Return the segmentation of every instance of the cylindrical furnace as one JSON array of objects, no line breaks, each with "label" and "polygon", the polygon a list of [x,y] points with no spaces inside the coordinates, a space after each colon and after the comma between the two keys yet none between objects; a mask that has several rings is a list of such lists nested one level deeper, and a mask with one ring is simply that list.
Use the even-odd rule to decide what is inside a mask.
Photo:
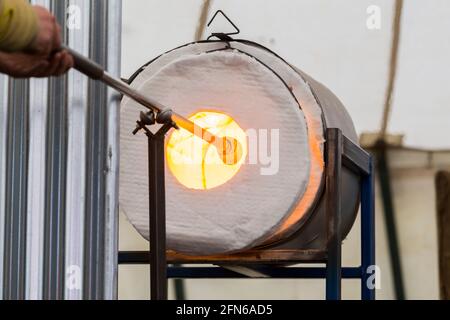
[{"label": "cylindrical furnace", "polygon": [[[240,142],[244,151],[241,159],[233,165],[222,163],[215,150],[199,138],[184,130],[172,130],[166,139],[166,182],[167,248],[180,253],[199,256],[238,252],[261,246],[269,247],[282,243],[295,236],[296,247],[319,247],[319,235],[326,232],[323,190],[324,182],[324,133],[326,128],[340,128],[345,135],[356,143],[357,138],[351,119],[340,101],[331,91],[263,46],[245,40],[219,41],[212,40],[187,44],[163,54],[138,70],[130,79],[131,86],[171,108],[218,136],[232,136]],[[141,107],[134,101],[124,97],[121,109],[120,207],[142,236],[149,239],[148,213],[147,140],[145,136],[132,136],[138,115],[135,109]],[[355,220],[359,194],[359,180],[344,169],[342,179],[342,238],[346,236]]]}]

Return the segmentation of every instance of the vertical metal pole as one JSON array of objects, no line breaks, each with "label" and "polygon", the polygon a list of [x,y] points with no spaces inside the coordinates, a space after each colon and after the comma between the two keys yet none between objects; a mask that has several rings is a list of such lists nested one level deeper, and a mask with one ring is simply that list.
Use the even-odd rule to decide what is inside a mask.
[{"label": "vertical metal pole", "polygon": [[149,214],[150,236],[150,278],[151,300],[167,300],[167,275],[166,252],[166,232],[165,209],[165,201],[164,144],[164,137],[165,131],[163,126],[154,136],[151,132],[147,131],[148,141],[149,167]]},{"label": "vertical metal pole", "polygon": [[5,252],[4,250],[5,226],[5,216],[6,214],[5,209],[6,173],[7,173],[6,166],[7,135],[8,102],[8,76],[0,74],[0,145],[0,299],[3,299],[3,278],[4,274],[3,272]]},{"label": "vertical metal pole", "polygon": [[394,205],[393,203],[391,187],[390,173],[387,160],[386,145],[384,141],[380,141],[377,146],[376,151],[377,167],[378,171],[377,171],[384,210],[383,209],[384,215],[389,247],[389,252],[391,261],[391,265],[394,282],[396,298],[398,300],[405,300],[405,295],[404,284],[402,271],[399,245],[396,226]]},{"label": "vertical metal pole", "polygon": [[361,178],[361,273],[362,271],[361,279],[361,296],[362,300],[375,300],[375,287],[368,283],[370,277],[375,271],[371,269],[372,273],[369,273],[371,266],[375,266],[375,218],[374,177],[374,167],[372,158],[371,157],[370,168],[370,174]]},{"label": "vertical metal pole", "polygon": [[25,298],[26,247],[27,189],[28,127],[28,80],[14,80],[10,79],[10,98],[8,110],[7,155],[6,165],[8,169],[6,175],[5,217],[4,224],[5,228],[4,241],[4,261],[3,298],[16,300]]},{"label": "vertical metal pole", "polygon": [[46,146],[46,139],[47,95],[41,94],[48,91],[48,79],[30,79],[30,86],[30,121],[29,157],[28,166],[28,178],[27,235],[27,267],[26,275],[27,279],[26,283],[27,299],[42,299],[42,274],[43,270],[42,266],[44,251],[44,232],[45,198],[46,162],[45,154]]},{"label": "vertical metal pole", "polygon": [[[106,142],[107,137],[106,114],[106,86],[98,81],[89,80],[89,99],[87,135],[88,143],[87,148],[86,185],[85,239],[84,274],[83,299],[104,299],[104,286],[105,218],[105,179],[107,151]],[[106,56],[108,48],[106,36],[107,0],[95,0],[89,2],[91,12],[90,19],[90,57],[101,65],[106,65]]]},{"label": "vertical metal pole", "polygon": [[[105,201],[105,225],[104,280],[104,299],[117,299],[118,283],[118,243],[119,199],[119,173],[120,151],[119,145],[120,137],[119,133],[120,119],[120,95],[108,87],[107,92],[107,142],[106,185],[105,190],[106,194]],[[121,0],[108,0],[107,17],[108,44],[107,69],[110,74],[120,77],[120,72],[121,60],[120,56],[121,44],[121,12],[122,8],[121,4]]]},{"label": "vertical metal pole", "polygon": [[[30,105],[29,120],[29,148],[28,171],[27,238],[26,284],[26,299],[42,299],[44,242],[44,225],[45,209],[46,153],[46,130],[47,120],[48,86],[49,82],[47,78],[40,79],[36,78],[31,78],[29,88]],[[33,0],[32,4],[39,5],[50,8],[50,0]]]},{"label": "vertical metal pole", "polygon": [[[86,137],[88,100],[88,79],[83,75],[75,71],[70,71],[68,75],[67,95],[68,129],[67,179],[66,188],[66,229],[65,254],[66,278],[64,298],[70,300],[77,300],[82,299],[83,283],[82,279],[84,260],[83,262],[85,211],[86,173],[86,157],[87,141]],[[90,31],[89,24],[90,8],[89,3],[84,0],[70,0],[68,14],[74,16],[68,23],[68,43],[70,47],[87,56],[89,52],[89,41]]]},{"label": "vertical metal pole", "polygon": [[[65,241],[66,175],[67,147],[67,98],[66,94],[67,84],[67,76],[50,78],[49,83],[48,115],[47,124],[46,186],[45,190],[46,196],[44,227],[44,247],[43,268],[44,272],[43,287],[43,299],[64,299],[65,272]],[[60,25],[65,26],[66,10],[66,1],[61,1],[53,0],[51,3],[51,8]],[[64,39],[66,36],[66,29],[62,28]]]},{"label": "vertical metal pole", "polygon": [[327,221],[327,250],[328,254],[327,258],[326,275],[326,300],[341,300],[341,294],[341,228],[341,178],[342,160],[343,140],[341,131],[335,128],[327,129],[326,148],[327,163],[326,166],[326,199]]}]

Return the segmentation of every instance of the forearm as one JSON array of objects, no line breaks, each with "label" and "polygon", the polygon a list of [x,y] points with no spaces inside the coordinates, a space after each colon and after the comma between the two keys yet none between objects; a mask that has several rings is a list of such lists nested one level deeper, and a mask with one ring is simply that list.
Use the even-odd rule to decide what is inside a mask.
[{"label": "forearm", "polygon": [[38,30],[38,25],[37,18],[32,6],[26,0],[0,0],[0,50],[10,52],[23,50],[30,46],[34,39]]}]

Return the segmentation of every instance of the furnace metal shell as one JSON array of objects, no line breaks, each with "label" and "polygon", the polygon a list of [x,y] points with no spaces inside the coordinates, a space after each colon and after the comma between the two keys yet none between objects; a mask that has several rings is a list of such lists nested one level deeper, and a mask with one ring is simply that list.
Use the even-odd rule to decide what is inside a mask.
[{"label": "furnace metal shell", "polygon": [[[156,73],[183,57],[187,55],[197,55],[219,51],[228,52],[232,50],[250,57],[274,72],[287,87],[298,101],[301,109],[304,100],[303,110],[308,124],[308,136],[310,142],[315,140],[323,160],[323,138],[326,128],[340,128],[348,138],[357,144],[357,136],[351,119],[341,102],[331,91],[301,71],[290,65],[271,51],[255,43],[241,40],[227,42],[219,41],[206,41],[188,44],[168,52],[155,59],[136,72],[130,80],[132,86],[137,84],[143,71],[149,74]],[[226,246],[214,245],[210,248],[203,246],[198,247],[178,245],[184,239],[178,239],[174,242],[170,240],[171,234],[169,225],[168,240],[169,248],[185,254],[202,255],[226,253],[245,250],[257,246],[269,246],[284,242],[295,233],[295,247],[300,248],[307,247],[312,248],[320,246],[318,241],[325,232],[325,211],[323,191],[323,167],[320,169],[320,161],[315,161],[317,169],[312,168],[310,177],[314,180],[312,189],[304,188],[313,192],[299,211],[301,200],[297,203],[293,203],[293,208],[288,217],[272,228],[270,234],[266,233],[251,242]],[[342,238],[347,235],[355,219],[358,204],[359,190],[359,179],[344,170],[342,176],[343,197],[342,202]],[[126,209],[126,195],[130,186],[130,175],[124,174],[125,182],[121,184],[121,191],[125,196],[121,196],[121,205],[130,220],[144,236],[149,237],[143,224],[136,225],[134,215]],[[122,117],[127,116],[123,112],[129,112],[130,108],[125,107],[131,102],[124,99]],[[121,131],[131,129],[122,126]],[[121,163],[128,160],[121,158]],[[230,247],[232,250],[223,250]]]}]

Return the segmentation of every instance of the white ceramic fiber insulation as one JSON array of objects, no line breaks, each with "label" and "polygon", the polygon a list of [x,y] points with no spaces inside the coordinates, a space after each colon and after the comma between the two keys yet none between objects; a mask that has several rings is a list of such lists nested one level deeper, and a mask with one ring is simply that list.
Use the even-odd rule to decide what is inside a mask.
[{"label": "white ceramic fiber insulation", "polygon": [[[292,94],[273,72],[251,57],[235,51],[217,51],[210,53],[184,55],[165,65],[157,72],[147,74],[145,70],[140,73],[133,83],[139,90],[184,115],[189,115],[201,110],[216,110],[231,115],[242,129],[278,129],[280,134],[279,172],[275,175],[265,176],[260,174],[260,165],[244,164],[236,176],[224,185],[208,190],[192,190],[180,185],[166,168],[167,227],[168,248],[187,254],[211,254],[241,250],[259,244],[274,233],[295,208],[305,191],[310,173],[310,154],[307,128],[304,115]],[[134,128],[140,106],[128,99],[123,99],[121,115],[121,156],[120,205],[132,223],[144,237],[148,238],[147,151],[147,141],[144,135],[133,136],[131,132]]]},{"label": "white ceramic fiber insulation", "polygon": [[[323,113],[313,93],[309,84],[295,67],[292,67],[277,55],[258,45],[234,41],[228,44],[221,42],[203,42],[187,44],[176,49],[163,54],[157,59],[147,66],[145,70],[147,77],[151,77],[166,65],[183,56],[217,50],[223,50],[229,47],[239,50],[249,55],[254,57],[259,61],[268,66],[285,81],[297,100],[300,104],[306,120],[308,131],[310,153],[311,157],[310,176],[308,184],[304,194],[297,204],[294,211],[291,214],[277,230],[272,237],[267,238],[268,244],[275,239],[288,235],[297,230],[301,221],[305,214],[310,211],[318,197],[322,183],[324,162],[323,152],[324,142],[324,132]],[[134,85],[138,86],[147,79],[142,77],[134,80]]]},{"label": "white ceramic fiber insulation", "polygon": [[[298,224],[302,218],[310,209],[318,198],[317,195],[320,189],[324,170],[324,160],[323,152],[325,139],[324,138],[324,124],[322,120],[322,110],[313,94],[309,85],[296,69],[292,67],[278,56],[263,48],[238,42],[234,42],[231,46],[253,56],[276,72],[287,84],[299,103],[305,116],[308,130],[308,136],[311,160],[310,175],[307,187],[303,196],[300,200],[295,209],[274,234],[277,237],[288,235],[297,230]],[[273,237],[268,237],[267,242],[272,241]]]}]

